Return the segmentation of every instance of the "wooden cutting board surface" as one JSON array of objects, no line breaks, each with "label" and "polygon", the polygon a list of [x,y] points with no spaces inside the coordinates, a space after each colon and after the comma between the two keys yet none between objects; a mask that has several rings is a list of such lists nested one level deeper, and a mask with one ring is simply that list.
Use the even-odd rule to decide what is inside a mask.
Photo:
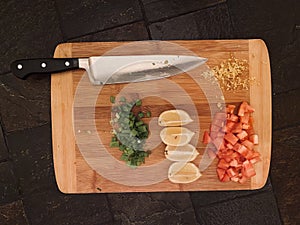
[{"label": "wooden cutting board surface", "polygon": [[[218,65],[232,54],[237,58],[247,60],[249,65],[248,76],[255,79],[255,83],[251,84],[249,90],[234,91],[223,91],[225,103],[238,104],[242,101],[248,101],[256,110],[253,115],[255,132],[259,135],[259,144],[255,149],[261,153],[262,161],[255,165],[256,175],[244,184],[232,182],[223,183],[218,180],[216,172],[217,159],[202,173],[202,177],[196,181],[188,184],[174,184],[167,179],[156,181],[160,174],[167,173],[166,165],[160,171],[156,169],[165,162],[164,151],[165,146],[161,144],[155,147],[143,166],[141,171],[146,171],[144,176],[140,176],[132,169],[125,173],[119,173],[119,167],[123,162],[119,160],[121,153],[118,149],[108,147],[111,139],[111,127],[109,123],[111,119],[111,110],[110,95],[116,96],[125,88],[127,84],[105,85],[99,92],[99,86],[90,85],[84,70],[71,71],[52,75],[51,82],[52,133],[54,165],[56,178],[59,189],[65,193],[89,193],[183,191],[222,190],[241,190],[258,189],[264,186],[268,176],[270,164],[271,150],[271,79],[269,58],[267,49],[263,40],[254,40],[211,40],[171,41],[167,43],[178,45],[193,52],[199,56],[209,58],[207,65],[211,67]],[[198,166],[206,147],[201,143],[203,132],[208,129],[211,122],[210,102],[208,101],[204,92],[187,74],[181,74],[164,80],[171,83],[179,85],[184,92],[185,97],[179,93],[169,93],[165,90],[166,100],[155,96],[144,97],[142,89],[163,88],[163,81],[153,81],[142,84],[147,86],[134,86],[127,90],[134,96],[143,99],[143,108],[152,111],[152,117],[158,117],[161,112],[174,108],[168,101],[167,97],[184,100],[186,96],[191,100],[195,107],[197,114],[196,119],[200,125],[194,138],[194,143],[200,155],[192,162]],[[126,55],[126,48],[116,48],[128,43],[124,42],[88,42],[86,43],[67,43],[58,45],[54,53],[54,58],[87,57],[101,55],[113,50],[110,54],[117,55]],[[153,48],[153,43],[146,42],[142,48],[129,50],[137,54],[144,54],[145,50],[149,53],[156,54],[157,50]],[[114,177],[123,176],[118,180],[112,179],[101,173],[110,166]],[[94,142],[96,136],[106,149],[103,157],[98,142]],[[136,179],[145,180],[145,184],[130,183],[135,175]],[[89,112],[93,112],[95,124],[89,124]],[[107,163],[99,166],[99,159],[106,156]],[[151,132],[155,135],[161,128],[154,128]],[[171,50],[165,49],[165,54],[175,54]],[[91,125],[95,125],[95,130],[90,129]],[[121,165],[125,167],[124,172],[128,169],[126,165]],[[186,107],[183,101],[181,107]],[[151,171],[152,167],[156,172]],[[94,101],[94,105],[89,103]],[[153,175],[148,176],[148,172]]]}]

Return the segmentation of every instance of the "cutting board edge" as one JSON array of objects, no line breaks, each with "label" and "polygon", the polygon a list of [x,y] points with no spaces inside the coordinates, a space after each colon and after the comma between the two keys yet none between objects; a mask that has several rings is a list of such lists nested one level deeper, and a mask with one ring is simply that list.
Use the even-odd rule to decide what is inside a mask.
[{"label": "cutting board edge", "polygon": [[[52,88],[52,87],[59,86],[63,83],[68,83],[72,84],[72,72],[64,72],[57,74],[51,75],[51,107],[52,127],[52,135],[53,157],[54,169],[56,180],[59,190],[63,193],[71,193],[76,191],[76,178],[75,155],[75,138],[73,134],[70,139],[67,139],[68,143],[64,144],[65,139],[63,133],[60,132],[66,124],[64,119],[62,115],[58,120],[57,115],[65,113],[62,111],[67,111],[69,116],[66,117],[72,120],[72,107],[69,106],[73,104],[73,102],[67,101],[65,107],[59,112],[60,107],[56,107],[58,103],[64,102],[63,99],[68,100],[73,95],[71,86],[69,89],[56,88]],[[54,53],[54,58],[72,57],[72,43],[63,43],[56,46]],[[69,160],[65,163],[61,160],[66,154],[70,155],[72,160]],[[66,129],[73,132],[73,127],[69,125]],[[60,146],[68,146],[68,148],[62,150]],[[62,90],[68,90],[67,96]],[[69,108],[69,111],[65,110]]]},{"label": "cutting board edge", "polygon": [[[254,190],[260,189],[264,187],[267,181],[269,173],[270,167],[271,152],[272,132],[272,99],[271,76],[270,61],[269,56],[268,49],[264,40],[260,39],[250,39],[249,42],[249,75],[254,77],[257,79],[263,79],[264,87],[264,94],[265,96],[262,101],[258,93],[259,86],[253,84],[250,89],[250,99],[259,98],[260,100],[259,104],[253,105],[260,113],[257,112],[254,116],[255,121],[260,123],[258,128],[262,133],[267,141],[265,141],[265,148],[262,152],[264,161],[259,164],[255,165],[256,171],[263,171],[262,177],[259,181],[257,176],[254,176],[251,180],[251,189]],[[268,119],[267,126],[261,127],[261,121]],[[260,77],[256,76],[261,73]],[[265,118],[258,118],[262,116]],[[251,64],[250,61],[254,61]],[[261,169],[257,169],[258,166]]]}]

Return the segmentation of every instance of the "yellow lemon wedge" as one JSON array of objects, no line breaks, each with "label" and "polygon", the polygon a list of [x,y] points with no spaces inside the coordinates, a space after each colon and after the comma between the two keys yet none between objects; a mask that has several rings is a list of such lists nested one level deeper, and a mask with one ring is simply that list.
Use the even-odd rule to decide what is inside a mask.
[{"label": "yellow lemon wedge", "polygon": [[195,181],[202,176],[199,170],[193,163],[189,163],[175,162],[169,167],[168,176],[169,180],[174,183],[190,183]]},{"label": "yellow lemon wedge", "polygon": [[183,110],[170,110],[166,111],[163,111],[165,112],[161,113],[158,119],[158,124],[161,126],[180,126],[188,124],[192,122],[193,121],[189,115],[188,113]]},{"label": "yellow lemon wedge", "polygon": [[184,162],[193,161],[199,154],[195,147],[193,145],[189,144],[182,146],[171,146],[167,145],[165,149],[165,156],[168,160],[175,161],[180,161]]},{"label": "yellow lemon wedge", "polygon": [[195,133],[184,127],[166,127],[160,132],[160,136],[162,140],[166,145],[175,146],[183,146],[188,144]]}]

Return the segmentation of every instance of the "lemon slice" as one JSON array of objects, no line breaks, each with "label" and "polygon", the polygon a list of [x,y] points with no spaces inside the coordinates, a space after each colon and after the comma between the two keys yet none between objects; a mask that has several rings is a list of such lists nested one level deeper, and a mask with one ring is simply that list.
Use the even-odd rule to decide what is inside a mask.
[{"label": "lemon slice", "polygon": [[193,145],[189,144],[182,146],[166,146],[165,150],[165,154],[166,158],[172,161],[185,161],[183,162],[193,161],[199,154],[195,147]]},{"label": "lemon slice", "polygon": [[189,163],[175,162],[169,167],[168,176],[169,180],[174,183],[190,183],[195,181],[202,176],[199,170],[193,163]]},{"label": "lemon slice", "polygon": [[161,126],[180,126],[188,124],[193,121],[190,117],[188,113],[183,110],[169,110],[167,111],[163,111],[165,112],[161,113],[158,119],[158,124]]},{"label": "lemon slice", "polygon": [[166,127],[160,132],[160,136],[162,140],[166,145],[175,146],[183,146],[188,144],[195,133],[184,127]]}]

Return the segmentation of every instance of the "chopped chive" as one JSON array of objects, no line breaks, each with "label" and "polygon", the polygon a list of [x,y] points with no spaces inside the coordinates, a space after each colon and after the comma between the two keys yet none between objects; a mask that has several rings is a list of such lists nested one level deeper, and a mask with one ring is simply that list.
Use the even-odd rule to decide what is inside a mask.
[{"label": "chopped chive", "polygon": [[115,147],[119,147],[119,142],[117,141],[111,141],[110,143],[110,147],[114,148]]},{"label": "chopped chive", "polygon": [[139,98],[135,103],[136,106],[141,106],[142,102]]},{"label": "chopped chive", "polygon": [[147,117],[151,117],[151,112],[149,111],[147,111],[146,115]]},{"label": "chopped chive", "polygon": [[115,96],[110,96],[110,101],[111,103],[115,103]]},{"label": "chopped chive", "polygon": [[139,118],[143,118],[144,117],[144,113],[143,112],[139,112],[138,115]]},{"label": "chopped chive", "polygon": [[120,102],[126,102],[126,99],[123,95],[120,99]]}]

